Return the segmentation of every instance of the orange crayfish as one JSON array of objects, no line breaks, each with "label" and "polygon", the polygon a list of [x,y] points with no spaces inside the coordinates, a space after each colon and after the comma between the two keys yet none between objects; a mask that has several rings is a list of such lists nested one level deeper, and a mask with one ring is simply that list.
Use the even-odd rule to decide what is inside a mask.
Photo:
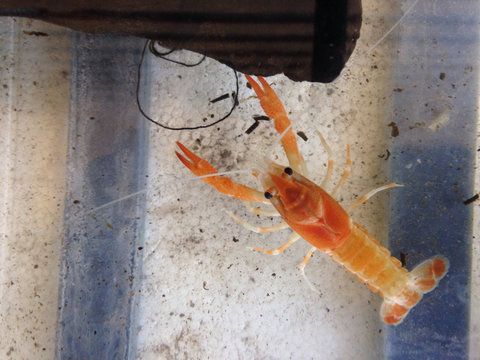
[{"label": "orange crayfish", "polygon": [[[258,77],[259,83],[246,74],[247,79],[255,91],[266,114],[275,121],[275,129],[281,136],[282,146],[288,158],[289,166],[285,167],[272,162],[264,169],[256,169],[253,173],[261,184],[263,192],[234,182],[227,177],[218,174],[217,170],[208,162],[197,156],[180,143],[176,142],[183,153],[175,152],[179,159],[196,175],[222,193],[249,202],[270,203],[283,218],[284,223],[274,227],[256,228],[230,214],[236,220],[248,228],[258,232],[265,232],[290,227],[295,232],[284,245],[274,250],[270,250],[255,248],[251,249],[275,255],[282,252],[301,237],[313,246],[300,265],[301,272],[316,249],[323,251],[334,260],[342,265],[373,291],[379,293],[384,299],[381,309],[381,318],[385,323],[397,325],[401,323],[410,310],[419,302],[423,294],[433,290],[448,271],[449,261],[442,256],[436,256],[423,262],[408,273],[399,260],[391,256],[389,251],[359,225],[353,222],[348,214],[333,197],[349,175],[351,163],[349,146],[347,149],[347,162],[345,170],[339,183],[330,195],[323,188],[330,176],[333,166],[332,153],[322,135],[318,133],[329,157],[327,175],[320,186],[307,179],[305,162],[299,151],[297,143],[285,110],[279,98],[264,78]],[[392,183],[371,191],[355,202],[348,210],[360,205],[379,191],[402,185]],[[250,207],[256,214],[268,214],[266,210]]]}]

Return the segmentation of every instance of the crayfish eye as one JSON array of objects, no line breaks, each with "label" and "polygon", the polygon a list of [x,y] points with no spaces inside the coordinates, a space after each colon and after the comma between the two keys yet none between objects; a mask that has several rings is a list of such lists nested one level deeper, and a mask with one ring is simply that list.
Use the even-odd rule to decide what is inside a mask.
[{"label": "crayfish eye", "polygon": [[266,191],[264,194],[265,198],[268,199],[272,199],[273,197],[273,196],[270,192]]},{"label": "crayfish eye", "polygon": [[293,174],[293,170],[289,167],[286,167],[284,170],[285,173],[290,176]]}]

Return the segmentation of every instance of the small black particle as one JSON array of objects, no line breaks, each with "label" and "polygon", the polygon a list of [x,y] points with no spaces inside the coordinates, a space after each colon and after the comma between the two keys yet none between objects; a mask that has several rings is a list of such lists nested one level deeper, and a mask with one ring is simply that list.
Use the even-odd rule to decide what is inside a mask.
[{"label": "small black particle", "polygon": [[392,127],[391,134],[392,137],[397,137],[399,134],[399,130],[397,124],[395,122],[391,122],[391,123],[387,125],[391,127]]},{"label": "small black particle", "polygon": [[402,264],[402,268],[403,267],[405,268],[407,264],[407,258],[408,254],[406,253],[400,253],[400,259]]},{"label": "small black particle", "polygon": [[441,72],[439,76],[440,81],[441,80],[445,80],[446,76],[446,73],[445,72]]},{"label": "small black particle", "polygon": [[284,170],[285,173],[290,176],[293,174],[293,170],[289,167],[286,167]]},{"label": "small black particle", "polygon": [[238,241],[240,240],[235,237],[233,237],[233,242],[236,242],[234,243],[238,242],[240,242]]},{"label": "small black particle", "polygon": [[80,200],[73,200],[73,204],[80,204]]},{"label": "small black particle", "polygon": [[302,131],[297,131],[297,135],[301,138],[306,142],[308,139],[308,138],[304,132]]},{"label": "small black particle", "polygon": [[386,160],[388,160],[391,154],[389,150],[387,149],[386,151],[387,155],[385,159]]},{"label": "small black particle", "polygon": [[258,127],[259,123],[260,122],[256,121],[244,132],[248,135],[250,134]]},{"label": "small black particle", "polygon": [[49,34],[44,32],[36,31],[25,31],[24,29],[23,33],[26,35],[42,36],[44,37],[49,36]]},{"label": "small black particle", "polygon": [[464,205],[468,205],[472,203],[478,199],[479,199],[479,195],[478,193],[476,194],[470,198],[468,199],[463,202]]},{"label": "small black particle", "polygon": [[266,191],[264,194],[265,198],[268,199],[272,199],[273,197],[273,196],[270,192]]},{"label": "small black particle", "polygon": [[224,94],[210,101],[211,103],[215,103],[222,100],[227,99],[229,96],[229,94]]}]

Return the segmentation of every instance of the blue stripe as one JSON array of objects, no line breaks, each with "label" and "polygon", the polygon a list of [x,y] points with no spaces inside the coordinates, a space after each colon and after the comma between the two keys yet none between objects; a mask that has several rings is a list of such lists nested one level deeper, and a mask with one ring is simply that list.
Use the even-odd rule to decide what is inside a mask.
[{"label": "blue stripe", "polygon": [[[131,335],[135,325],[135,314],[133,309],[140,298],[137,289],[140,274],[143,242],[142,233],[145,209],[145,187],[147,140],[147,123],[139,114],[135,102],[136,72],[144,40],[114,36],[96,36],[73,32],[72,47],[69,140],[69,167],[65,213],[66,233],[63,248],[64,253],[61,273],[59,326],[57,331],[56,358],[61,359],[125,359],[135,357],[135,337]],[[116,200],[134,193],[138,194],[117,202]]]},{"label": "blue stripe", "polygon": [[[479,6],[478,2],[441,0],[417,4],[414,15],[407,18],[401,34],[397,68],[394,119],[401,134],[392,141],[391,176],[394,181],[408,186],[391,192],[389,246],[394,256],[400,257],[400,253],[406,253],[409,269],[436,254],[442,254],[450,260],[450,271],[434,291],[427,294],[399,326],[387,328],[386,345],[387,359],[468,359],[468,341],[470,276],[472,227],[472,206],[464,206],[463,201],[473,195],[474,175],[477,91],[478,70],[468,65],[478,63],[478,37],[476,31],[464,26],[460,17],[450,13],[454,9],[475,18],[478,24]],[[435,14],[435,21],[429,21],[429,16]],[[444,21],[438,21],[438,16],[443,16]]]}]

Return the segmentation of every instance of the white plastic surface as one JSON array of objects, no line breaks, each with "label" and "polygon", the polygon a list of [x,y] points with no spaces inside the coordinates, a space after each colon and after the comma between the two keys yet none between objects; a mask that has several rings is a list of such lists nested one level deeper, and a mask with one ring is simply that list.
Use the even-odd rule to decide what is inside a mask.
[{"label": "white plastic surface", "polygon": [[60,258],[62,242],[65,188],[69,94],[69,32],[59,27],[36,21],[22,19],[0,18],[0,204],[0,359],[50,359],[54,357]]}]

